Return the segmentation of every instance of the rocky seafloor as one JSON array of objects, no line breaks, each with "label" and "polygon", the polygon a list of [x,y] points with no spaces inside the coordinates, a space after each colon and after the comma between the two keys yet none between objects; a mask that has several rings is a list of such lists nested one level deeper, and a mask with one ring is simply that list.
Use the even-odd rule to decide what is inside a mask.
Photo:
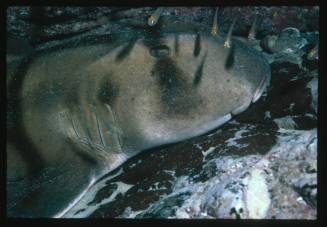
[{"label": "rocky seafloor", "polygon": [[[225,15],[231,15],[238,12],[239,16],[247,15],[235,29],[235,33],[242,35],[250,26],[251,19],[254,14],[260,14],[257,39],[254,43],[255,48],[263,52],[271,66],[271,82],[264,95],[244,112],[217,129],[204,135],[174,144],[167,145],[145,151],[129,160],[121,166],[95,183],[79,202],[62,217],[119,218],[175,218],[274,219],[316,219],[317,213],[317,147],[318,53],[311,50],[319,44],[318,7],[227,7],[221,9],[219,16],[223,31],[228,29]],[[7,28],[9,33],[33,39],[35,48],[43,49],[64,41],[77,35],[82,36],[87,33],[95,35],[107,32],[111,29],[121,29],[121,24],[102,25],[109,19],[108,15],[121,21],[133,18],[137,15],[148,15],[154,10],[150,7],[133,9],[105,8],[44,7],[35,9],[18,7],[8,8],[8,17]],[[169,9],[165,14],[191,18],[207,25],[212,21],[213,8],[190,7]],[[40,24],[34,21],[43,17],[52,22]]]}]

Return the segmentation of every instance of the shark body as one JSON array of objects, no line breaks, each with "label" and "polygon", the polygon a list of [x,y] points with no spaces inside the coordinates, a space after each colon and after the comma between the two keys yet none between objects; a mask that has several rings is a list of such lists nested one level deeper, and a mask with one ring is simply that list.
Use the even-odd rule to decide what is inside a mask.
[{"label": "shark body", "polygon": [[203,134],[221,125],[259,99],[270,78],[270,66],[258,51],[236,38],[232,38],[230,48],[224,47],[224,39],[201,32],[174,32],[151,35],[137,35],[127,38],[120,38],[104,42],[59,49],[34,55],[15,69],[15,73],[9,70],[6,75],[11,77],[8,87],[7,158],[7,215],[14,217],[59,217],[72,207],[95,181],[120,165],[129,158],[144,150],[161,145],[180,141]]}]

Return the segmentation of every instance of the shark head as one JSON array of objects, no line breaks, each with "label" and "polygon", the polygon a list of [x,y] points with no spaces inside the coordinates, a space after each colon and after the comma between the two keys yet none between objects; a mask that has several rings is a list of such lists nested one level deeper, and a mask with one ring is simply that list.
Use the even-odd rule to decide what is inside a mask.
[{"label": "shark head", "polygon": [[[93,72],[93,78],[103,78],[102,89],[98,99],[103,101],[103,105],[109,105],[115,114],[122,149],[127,152],[134,152],[163,144],[176,142],[205,133],[223,124],[237,114],[243,111],[253,102],[257,101],[269,81],[270,73],[269,65],[259,52],[255,50],[246,43],[236,39],[232,39],[230,48],[224,47],[224,38],[198,33],[177,33],[171,34],[167,33],[155,39],[144,37],[127,42],[88,66],[88,72]],[[108,75],[109,79],[102,75]]]}]

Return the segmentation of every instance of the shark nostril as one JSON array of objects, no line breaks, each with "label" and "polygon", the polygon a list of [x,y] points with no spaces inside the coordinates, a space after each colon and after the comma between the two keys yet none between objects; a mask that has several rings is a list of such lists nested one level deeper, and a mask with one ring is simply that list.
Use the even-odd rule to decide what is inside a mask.
[{"label": "shark nostril", "polygon": [[170,48],[166,45],[159,45],[152,47],[150,50],[151,57],[152,56],[156,58],[161,59],[168,57],[170,53]]}]

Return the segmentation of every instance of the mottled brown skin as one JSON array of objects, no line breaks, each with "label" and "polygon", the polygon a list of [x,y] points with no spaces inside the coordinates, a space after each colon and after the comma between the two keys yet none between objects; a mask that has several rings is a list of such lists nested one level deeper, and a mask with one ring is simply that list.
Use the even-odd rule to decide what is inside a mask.
[{"label": "mottled brown skin", "polygon": [[175,33],[153,40],[141,38],[103,44],[84,46],[56,51],[38,56],[32,59],[22,72],[23,78],[18,87],[17,102],[12,109],[18,114],[17,120],[11,120],[11,125],[7,126],[9,134],[7,150],[7,184],[8,200],[7,211],[9,216],[36,217],[60,216],[72,205],[95,180],[117,167],[129,158],[146,149],[164,144],[176,142],[208,132],[226,122],[233,115],[241,112],[260,96],[270,75],[269,65],[259,53],[238,40],[232,40],[232,48],[223,48],[224,38],[200,34],[179,34]]}]

